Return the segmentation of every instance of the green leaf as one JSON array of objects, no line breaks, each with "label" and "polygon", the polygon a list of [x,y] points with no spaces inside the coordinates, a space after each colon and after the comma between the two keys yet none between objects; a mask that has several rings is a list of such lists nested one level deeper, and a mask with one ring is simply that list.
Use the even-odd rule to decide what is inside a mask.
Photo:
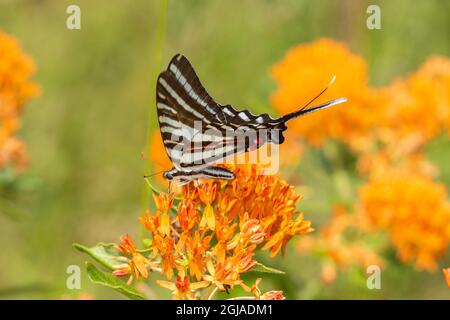
[{"label": "green leaf", "polygon": [[117,266],[124,263],[116,259],[120,256],[114,244],[110,243],[100,243],[93,247],[89,248],[78,243],[74,243],[73,246],[78,250],[89,255],[95,260],[105,267],[110,270],[114,270]]},{"label": "green leaf", "polygon": [[259,262],[257,262],[255,267],[249,271],[252,272],[259,272],[275,274],[285,274],[285,272],[271,267],[266,266],[263,264]]},{"label": "green leaf", "polygon": [[93,283],[102,285],[111,288],[133,300],[149,300],[145,296],[132,287],[128,285],[114,275],[103,272],[98,269],[90,262],[86,262],[86,267],[89,278]]}]

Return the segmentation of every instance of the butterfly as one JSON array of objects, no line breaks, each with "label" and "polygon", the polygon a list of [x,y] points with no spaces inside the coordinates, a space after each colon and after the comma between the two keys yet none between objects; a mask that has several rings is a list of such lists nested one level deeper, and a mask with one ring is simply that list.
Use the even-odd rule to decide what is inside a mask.
[{"label": "butterfly", "polygon": [[335,79],[334,77],[328,86],[305,106],[296,111],[275,119],[267,114],[254,115],[246,110],[238,110],[230,105],[221,105],[211,97],[201,83],[189,60],[183,55],[177,54],[171,60],[166,70],[160,73],[157,81],[156,92],[157,112],[160,131],[165,149],[174,167],[164,172],[163,177],[170,181],[176,181],[182,184],[198,179],[218,179],[231,180],[236,177],[231,171],[215,165],[226,159],[248,151],[255,150],[267,143],[280,144],[284,142],[283,132],[287,129],[286,123],[295,118],[345,102],[347,98],[340,98],[312,107],[308,106],[321,95]]}]

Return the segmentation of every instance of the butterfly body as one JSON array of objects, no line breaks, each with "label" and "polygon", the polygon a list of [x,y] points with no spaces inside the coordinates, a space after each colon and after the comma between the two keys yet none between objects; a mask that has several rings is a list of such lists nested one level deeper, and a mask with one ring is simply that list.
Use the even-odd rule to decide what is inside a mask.
[{"label": "butterfly body", "polygon": [[193,171],[185,171],[176,169],[175,167],[163,173],[164,178],[170,181],[175,181],[181,184],[189,182],[196,179],[214,179],[231,180],[235,178],[234,174],[228,170],[221,167],[212,166]]},{"label": "butterfly body", "polygon": [[218,103],[210,96],[202,85],[191,64],[184,56],[177,55],[172,58],[167,69],[159,75],[157,83],[157,110],[160,129],[166,151],[174,166],[164,173],[164,178],[184,183],[200,178],[223,179],[234,179],[234,174],[225,169],[214,165],[229,158],[245,152],[255,150],[267,143],[280,144],[284,142],[283,132],[287,129],[286,122],[297,117],[346,101],[344,98],[336,99],[315,107],[304,108],[279,118],[274,118],[267,114],[254,115],[246,110],[237,110],[230,105],[222,105]]}]

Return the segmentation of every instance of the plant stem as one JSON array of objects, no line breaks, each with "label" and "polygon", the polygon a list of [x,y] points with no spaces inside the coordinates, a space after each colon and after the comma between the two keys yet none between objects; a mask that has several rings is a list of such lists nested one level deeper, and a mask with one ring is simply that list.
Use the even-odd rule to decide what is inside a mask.
[{"label": "plant stem", "polygon": [[[168,0],[160,0],[160,9],[158,19],[156,35],[156,40],[153,64],[152,68],[150,90],[151,94],[149,118],[146,137],[146,145],[144,154],[147,154],[150,149],[151,137],[151,131],[153,127],[156,99],[156,81],[160,67],[164,45],[166,34],[166,26],[167,14]],[[142,211],[144,211],[148,208],[151,189],[146,182],[143,182],[142,195]],[[144,157],[145,161],[144,172],[149,173],[152,167],[152,166],[149,160]],[[142,225],[139,235],[139,245],[144,238],[145,233],[145,229]]]},{"label": "plant stem", "polygon": [[211,300],[217,291],[219,289],[216,287],[214,287],[209,293],[207,296],[207,300]]}]

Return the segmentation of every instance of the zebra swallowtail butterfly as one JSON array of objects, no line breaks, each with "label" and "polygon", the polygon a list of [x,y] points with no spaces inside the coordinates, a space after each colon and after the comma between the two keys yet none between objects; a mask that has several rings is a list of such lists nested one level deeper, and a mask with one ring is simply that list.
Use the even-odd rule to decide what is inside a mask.
[{"label": "zebra swallowtail butterfly", "polygon": [[[346,98],[340,98],[312,107],[308,106],[329,87],[327,87],[305,106],[296,111],[278,118],[273,118],[267,114],[254,115],[246,110],[237,110],[230,105],[222,105],[218,103],[210,96],[202,85],[192,66],[186,57],[178,54],[171,59],[167,69],[160,74],[157,81],[156,96],[158,120],[163,141],[167,154],[175,167],[163,173],[164,178],[170,181],[174,180],[183,183],[199,178],[224,179],[230,180],[234,178],[234,174],[225,168],[214,166],[228,157],[237,155],[248,151],[257,149],[266,143],[281,144],[284,140],[283,132],[287,129],[286,122],[293,119],[346,101]],[[237,131],[241,134],[251,131],[256,132],[255,139],[244,139],[243,143],[236,143]]]}]

